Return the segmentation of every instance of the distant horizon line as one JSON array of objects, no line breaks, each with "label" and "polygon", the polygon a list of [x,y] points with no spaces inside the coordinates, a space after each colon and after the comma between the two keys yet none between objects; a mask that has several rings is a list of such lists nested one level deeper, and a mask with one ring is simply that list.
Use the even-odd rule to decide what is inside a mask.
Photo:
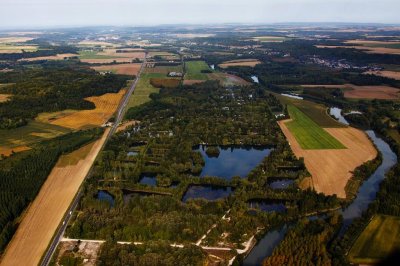
[{"label": "distant horizon line", "polygon": [[0,26],[0,30],[4,31],[21,30],[36,30],[63,29],[86,28],[108,27],[121,28],[129,28],[150,27],[148,28],[171,26],[222,26],[220,25],[228,26],[268,26],[273,25],[277,26],[294,25],[310,25],[315,26],[320,25],[343,26],[365,26],[363,27],[372,26],[400,26],[400,22],[393,23],[381,22],[331,22],[327,21],[323,22],[296,22],[265,22],[263,23],[259,22],[255,23],[249,22],[231,22],[209,23],[173,23],[151,24],[138,24],[134,25],[124,24],[117,25],[109,24],[98,24],[76,25],[56,25],[30,26],[26,27],[22,26],[9,27],[9,26],[4,27]]}]

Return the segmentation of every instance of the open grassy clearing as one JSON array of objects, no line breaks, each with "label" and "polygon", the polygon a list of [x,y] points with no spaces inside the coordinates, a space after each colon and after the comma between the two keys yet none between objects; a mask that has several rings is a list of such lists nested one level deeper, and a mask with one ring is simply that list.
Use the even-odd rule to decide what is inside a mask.
[{"label": "open grassy clearing", "polygon": [[293,105],[289,105],[288,110],[292,121],[286,123],[287,126],[292,133],[303,149],[345,149],[346,147],[333,137],[310,118]]},{"label": "open grassy clearing", "polygon": [[397,249],[398,250],[400,246],[400,217],[381,215],[376,215],[355,242],[349,253],[349,259],[352,263],[361,264],[374,264],[387,257],[393,251]]},{"label": "open grassy clearing", "polygon": [[99,52],[93,51],[79,51],[79,57],[81,60],[90,59],[111,59],[120,57],[124,57],[122,56],[115,56],[109,55],[99,54]]},{"label": "open grassy clearing", "polygon": [[116,74],[120,74],[127,75],[136,76],[138,73],[140,69],[141,65],[140,63],[132,63],[130,64],[118,64],[108,65],[94,66],[90,68],[94,69],[100,72],[105,72],[109,71]]},{"label": "open grassy clearing", "polygon": [[0,130],[0,154],[9,154],[13,150],[15,152],[27,149],[26,147],[47,139],[53,138],[70,132],[72,131],[70,129],[50,124],[37,121],[30,121],[28,125],[8,130]]},{"label": "open grassy clearing", "polygon": [[216,73],[209,74],[209,79],[216,80],[218,80],[222,86],[238,86],[236,85],[242,86],[251,85],[251,83],[237,76],[230,74],[219,72],[214,72]]},{"label": "open grassy clearing", "polygon": [[[137,49],[104,49],[103,51],[98,53],[98,55],[102,55],[106,56],[117,57],[129,58],[136,59],[134,58],[142,59],[145,57],[145,53],[143,50]],[[123,51],[125,52],[116,52],[119,50]]]},{"label": "open grassy clearing", "polygon": [[177,65],[179,66],[156,66],[152,68],[148,68],[144,69],[144,72],[147,73],[159,73],[166,74],[166,75],[171,72],[178,72],[182,73],[183,72],[183,68],[182,65]]},{"label": "open grassy clearing", "polygon": [[[99,96],[94,96],[86,98],[85,99],[95,104],[96,108],[92,110],[84,110],[71,112],[67,114],[58,112],[55,112],[51,114],[45,114],[46,117],[54,116],[49,119],[49,123],[56,125],[73,129],[82,129],[92,127],[100,126],[108,121],[117,109],[119,105],[121,100],[125,94],[127,90],[123,89],[116,93],[109,93]],[[43,120],[43,114],[41,118]]]},{"label": "open grassy clearing", "polygon": [[274,97],[275,96],[280,100],[282,104],[294,105],[309,117],[316,123],[321,127],[326,128],[343,128],[347,126],[340,123],[332,117],[328,115],[326,106],[309,101],[305,100],[300,100],[284,96],[274,93]]},{"label": "open grassy clearing", "polygon": [[243,66],[254,67],[258,64],[262,64],[261,63],[259,60],[253,59],[244,59],[242,60],[233,60],[224,62],[220,64],[219,63],[219,67],[224,68],[224,69],[230,67],[239,66]]},{"label": "open grassy clearing", "polygon": [[186,70],[185,79],[190,80],[208,80],[208,77],[206,73],[201,73],[202,70],[211,70],[207,64],[203,61],[187,61],[186,60],[185,65]]},{"label": "open grassy clearing", "polygon": [[166,75],[162,73],[142,73],[139,80],[134,92],[133,93],[129,100],[128,107],[129,108],[135,107],[145,103],[149,101],[150,100],[149,95],[153,93],[157,93],[159,92],[159,88],[154,88],[156,87],[152,86],[150,82],[151,78],[166,78]]},{"label": "open grassy clearing", "polygon": [[2,259],[2,265],[38,265],[41,258],[54,234],[64,215],[72,201],[95,159],[106,138],[109,129],[107,129],[100,140],[83,147],[72,153],[81,159],[75,164],[65,165],[65,158],[61,157],[58,163],[53,169],[43,185],[39,193],[27,210]]}]

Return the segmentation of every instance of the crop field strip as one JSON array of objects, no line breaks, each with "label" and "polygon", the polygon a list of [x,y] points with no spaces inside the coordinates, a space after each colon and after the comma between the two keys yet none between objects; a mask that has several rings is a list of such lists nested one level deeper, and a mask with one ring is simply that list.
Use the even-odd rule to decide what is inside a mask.
[{"label": "crop field strip", "polygon": [[358,238],[349,252],[349,258],[352,263],[361,264],[373,264],[378,262],[389,255],[400,246],[400,218],[394,216],[378,215],[373,218],[365,229]]},{"label": "crop field strip", "polygon": [[346,147],[333,137],[310,118],[293,105],[289,105],[288,108],[289,113],[292,120],[286,123],[288,128],[293,134],[303,149],[345,149]]},{"label": "crop field strip", "polygon": [[206,70],[211,70],[207,64],[203,61],[186,61],[185,64],[186,71],[185,78],[187,80],[208,80],[208,77],[206,73],[202,73],[201,71]]}]

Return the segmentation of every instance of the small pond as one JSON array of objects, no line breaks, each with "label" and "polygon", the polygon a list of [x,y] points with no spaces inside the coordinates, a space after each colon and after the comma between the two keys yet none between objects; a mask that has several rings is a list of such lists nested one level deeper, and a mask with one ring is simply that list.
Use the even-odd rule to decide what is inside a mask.
[{"label": "small pond", "polygon": [[259,80],[257,76],[253,75],[252,77],[251,75],[251,79],[254,80],[252,81],[258,84],[259,82]]},{"label": "small pond", "polygon": [[211,201],[220,199],[228,197],[233,191],[232,187],[227,187],[208,185],[190,185],[183,197],[182,201],[185,202],[191,199],[203,198],[207,200],[211,200]]},{"label": "small pond", "polygon": [[294,184],[294,180],[290,179],[277,179],[268,183],[270,187],[270,188],[275,189],[285,189],[289,187],[293,184]]},{"label": "small pond", "polygon": [[219,153],[218,157],[211,157],[206,154],[206,146],[201,145],[196,150],[200,152],[204,158],[205,164],[200,174],[201,177],[208,176],[215,176],[223,178],[229,180],[235,176],[239,176],[243,178],[247,176],[249,172],[262,162],[264,158],[270,154],[271,149],[264,147],[232,147],[219,147]]},{"label": "small pond", "polygon": [[250,208],[259,209],[266,212],[285,212],[287,209],[285,205],[282,201],[276,200],[250,200],[248,203]]},{"label": "small pond", "polygon": [[132,156],[137,156],[139,153],[135,151],[129,151],[127,154],[127,156],[131,157]]},{"label": "small pond", "polygon": [[115,201],[114,196],[107,191],[103,190],[99,190],[96,196],[97,199],[101,201],[105,201],[109,203],[111,207],[114,207],[115,203]]},{"label": "small pond", "polygon": [[157,180],[156,175],[148,174],[142,174],[139,183],[145,185],[151,186],[153,187],[157,185]]}]

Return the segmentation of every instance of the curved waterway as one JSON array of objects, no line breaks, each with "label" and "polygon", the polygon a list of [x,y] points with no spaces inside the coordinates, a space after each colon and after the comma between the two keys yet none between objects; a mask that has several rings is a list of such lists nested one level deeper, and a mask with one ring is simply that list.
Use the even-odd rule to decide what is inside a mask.
[{"label": "curved waterway", "polygon": [[[385,177],[385,175],[397,162],[397,155],[393,152],[388,144],[382,139],[377,136],[373,130],[367,130],[366,133],[373,142],[382,155],[382,163],[370,177],[363,183],[359,189],[356,197],[352,203],[347,207],[340,211],[344,219],[344,223],[340,233],[343,234],[354,219],[360,217],[363,211],[367,209],[369,204],[375,199],[381,183]],[[272,254],[273,250],[283,239],[287,231],[288,225],[284,225],[282,228],[268,232],[251,251],[242,264],[245,266],[254,266],[261,265],[263,260]],[[341,110],[337,107],[334,113],[337,118],[344,123],[348,123],[341,114]],[[340,120],[337,116],[341,116]]]}]

